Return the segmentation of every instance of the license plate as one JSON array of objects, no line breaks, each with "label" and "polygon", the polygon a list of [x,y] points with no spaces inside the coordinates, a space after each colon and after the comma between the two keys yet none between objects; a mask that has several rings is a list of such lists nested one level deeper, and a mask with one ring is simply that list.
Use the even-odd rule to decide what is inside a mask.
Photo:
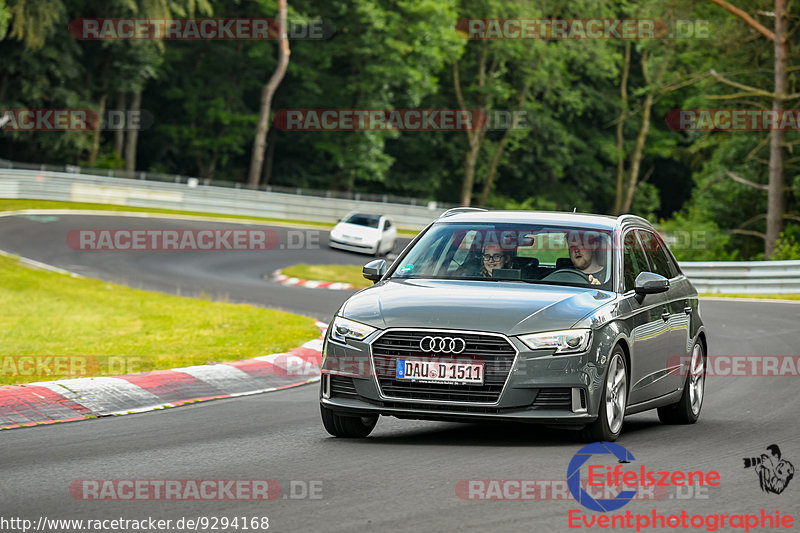
[{"label": "license plate", "polygon": [[409,360],[397,360],[396,379],[401,380],[409,380],[422,382],[441,383],[474,384],[482,385],[484,381],[484,363],[467,363]]}]

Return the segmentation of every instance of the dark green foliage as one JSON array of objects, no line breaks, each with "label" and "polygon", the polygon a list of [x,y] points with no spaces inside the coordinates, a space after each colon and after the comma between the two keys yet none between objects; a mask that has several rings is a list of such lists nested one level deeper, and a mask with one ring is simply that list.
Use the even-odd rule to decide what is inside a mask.
[{"label": "dark green foliage", "polygon": [[[503,146],[485,205],[493,208],[570,210],[610,213],[614,207],[618,158],[629,168],[642,121],[642,103],[648,94],[655,95],[631,212],[662,221],[663,230],[682,235],[673,245],[678,259],[751,259],[762,253],[767,193],[730,179],[728,172],[759,185],[767,182],[768,143],[764,132],[676,132],[664,120],[670,110],[682,108],[755,108],[769,104],[767,99],[715,99],[736,91],[708,76],[710,68],[743,84],[772,90],[772,45],[741,21],[710,2],[683,0],[594,1],[510,0],[289,0],[289,18],[294,21],[324,20],[333,33],[327,40],[292,40],[289,69],[274,98],[271,110],[304,109],[458,109],[452,66],[457,63],[465,107],[523,111],[528,121],[505,137],[504,130],[488,131],[475,164],[474,203],[480,198],[496,151]],[[98,108],[102,98],[112,110],[119,94],[143,90],[142,108],[153,114],[155,124],[138,135],[137,169],[244,183],[249,165],[261,90],[276,65],[275,41],[77,41],[67,32],[70,20],[93,17],[275,17],[276,0],[0,0],[0,97],[0,108]],[[289,132],[270,127],[266,168],[272,185],[397,195],[454,203],[459,202],[469,142],[464,132],[394,131],[330,132]],[[454,29],[459,19],[481,17],[546,18],[661,18],[674,27],[676,20],[707,21],[709,39],[645,40],[632,42],[627,109],[621,151],[615,137],[621,108],[620,85],[625,42],[612,40],[463,40]],[[0,158],[40,163],[79,164],[88,160],[94,138],[92,132],[34,133],[1,131]],[[776,254],[783,258],[796,257],[800,238],[800,176],[797,132],[786,134],[786,226]],[[114,153],[114,131],[102,132],[95,166],[120,169],[125,155]],[[769,27],[771,0],[732,1]],[[661,85],[647,85],[643,63],[652,78],[663,61],[669,62]],[[790,31],[790,66],[799,63],[792,58],[800,32]],[[789,88],[797,92],[796,71],[790,70]],[[488,75],[480,79],[481,61]]]}]

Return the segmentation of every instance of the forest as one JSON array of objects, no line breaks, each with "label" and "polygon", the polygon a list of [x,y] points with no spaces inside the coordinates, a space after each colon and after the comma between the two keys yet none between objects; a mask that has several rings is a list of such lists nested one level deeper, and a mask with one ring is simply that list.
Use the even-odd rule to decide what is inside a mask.
[{"label": "forest", "polygon": [[[79,130],[29,131],[7,123],[0,131],[0,158],[12,161],[185,175],[245,187],[285,186],[353,193],[383,194],[498,209],[530,209],[642,215],[673,236],[672,247],[680,260],[729,260],[800,259],[800,140],[796,115],[799,63],[794,56],[800,23],[795,1],[771,0],[324,0],[0,0],[0,112],[14,119],[20,110],[91,110],[103,125]],[[249,24],[250,38],[172,38],[168,35],[131,39],[83,31],[83,19],[158,20],[205,19],[269,19],[269,24]],[[414,127],[409,118],[432,111],[472,110],[487,119],[474,127]],[[384,127],[296,127],[311,110],[324,119],[326,109],[340,117],[379,117]],[[141,117],[134,127],[114,127],[114,117]],[[262,125],[264,92],[271,82],[274,90]],[[275,24],[284,5],[288,25]]]}]

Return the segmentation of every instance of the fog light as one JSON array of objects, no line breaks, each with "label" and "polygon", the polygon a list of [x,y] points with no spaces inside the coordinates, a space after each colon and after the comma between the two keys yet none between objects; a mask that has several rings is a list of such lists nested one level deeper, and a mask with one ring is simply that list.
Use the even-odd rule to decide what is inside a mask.
[{"label": "fog light", "polygon": [[586,413],[587,411],[586,398],[585,394],[584,389],[577,387],[571,389],[571,404],[572,412],[577,413]]},{"label": "fog light", "polygon": [[330,374],[322,374],[322,397],[326,399],[330,399],[330,391],[331,385],[330,381],[331,379]]}]

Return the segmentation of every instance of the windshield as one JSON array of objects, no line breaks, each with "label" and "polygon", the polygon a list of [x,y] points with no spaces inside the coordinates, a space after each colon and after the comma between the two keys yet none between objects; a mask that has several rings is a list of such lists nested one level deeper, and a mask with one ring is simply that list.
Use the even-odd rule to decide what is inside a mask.
[{"label": "windshield", "polygon": [[343,221],[346,223],[374,228],[379,228],[380,217],[375,215],[353,214]]},{"label": "windshield", "polygon": [[611,232],[577,227],[490,223],[472,224],[440,223],[431,227],[402,260],[392,275],[393,278],[425,278],[523,282],[593,287],[611,290],[612,282]]}]

